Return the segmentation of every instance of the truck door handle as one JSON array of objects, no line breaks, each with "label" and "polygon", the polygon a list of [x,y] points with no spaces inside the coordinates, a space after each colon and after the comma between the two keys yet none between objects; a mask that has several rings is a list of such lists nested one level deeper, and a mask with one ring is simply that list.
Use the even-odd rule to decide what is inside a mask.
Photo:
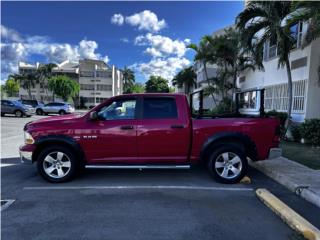
[{"label": "truck door handle", "polygon": [[119,127],[123,130],[132,130],[134,127],[131,125],[127,125]]},{"label": "truck door handle", "polygon": [[172,125],[171,128],[174,129],[181,129],[185,127],[182,125]]}]

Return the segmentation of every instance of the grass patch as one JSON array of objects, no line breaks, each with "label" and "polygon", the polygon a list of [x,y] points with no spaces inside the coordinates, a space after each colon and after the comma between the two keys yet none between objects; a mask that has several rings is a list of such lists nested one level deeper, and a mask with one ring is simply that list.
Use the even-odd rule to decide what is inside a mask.
[{"label": "grass patch", "polygon": [[282,149],[282,155],[287,158],[289,159],[297,162],[313,169],[317,169],[320,170],[320,148],[316,148],[309,145],[294,142],[290,142],[282,141],[280,145]]}]

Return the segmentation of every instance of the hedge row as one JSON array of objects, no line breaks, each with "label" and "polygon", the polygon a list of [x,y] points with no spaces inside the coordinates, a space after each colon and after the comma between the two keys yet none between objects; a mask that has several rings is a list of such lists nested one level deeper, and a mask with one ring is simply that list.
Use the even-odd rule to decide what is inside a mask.
[{"label": "hedge row", "polygon": [[[300,142],[303,137],[308,143],[309,143],[315,146],[320,146],[320,119],[307,119],[303,124],[297,125],[293,125],[290,127],[290,131],[292,136],[294,140]],[[283,133],[285,123],[288,116],[287,113],[282,112],[278,112],[274,110],[266,113],[268,117],[269,116],[275,117],[279,118],[281,126],[281,130]]]},{"label": "hedge row", "polygon": [[300,141],[302,137],[303,138],[308,142],[315,146],[320,146],[320,119],[307,119],[303,124],[299,125],[292,126],[290,130],[293,138],[296,141]]}]

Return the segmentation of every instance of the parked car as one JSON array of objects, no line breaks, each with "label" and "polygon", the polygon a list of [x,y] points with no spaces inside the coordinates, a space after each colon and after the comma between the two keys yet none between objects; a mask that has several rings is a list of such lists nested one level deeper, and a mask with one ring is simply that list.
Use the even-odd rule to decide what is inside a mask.
[{"label": "parked car", "polygon": [[62,115],[70,113],[72,113],[75,111],[74,107],[69,104],[70,103],[56,102],[52,102],[36,108],[36,112],[38,115],[49,114],[57,114]]},{"label": "parked car", "polygon": [[261,116],[248,116],[237,114],[217,117],[213,116],[201,116],[203,101],[194,102],[198,99],[195,97],[191,102],[191,109],[185,95],[177,94],[133,94],[112,97],[83,115],[57,116],[39,120],[26,124],[24,128],[25,136],[25,145],[20,147],[21,161],[25,163],[37,163],[38,172],[46,180],[52,182],[63,182],[72,179],[80,168],[133,168],[140,169],[144,168],[183,169],[189,168],[195,164],[204,163],[213,177],[217,180],[224,183],[236,183],[246,174],[248,167],[247,156],[254,161],[267,159],[269,154],[279,153],[279,123],[278,119]]},{"label": "parked car", "polygon": [[31,115],[35,113],[35,109],[31,106],[22,104],[22,103],[18,101],[8,100],[1,100],[1,116],[3,116],[6,114],[13,114],[17,117],[21,117],[26,116],[30,117]]},{"label": "parked car", "polygon": [[40,115],[41,112],[39,109],[44,106],[44,103],[42,101],[34,100],[21,99],[19,100],[18,101],[25,105],[28,105],[33,107],[34,108],[38,110],[37,112],[36,110],[36,114]]}]

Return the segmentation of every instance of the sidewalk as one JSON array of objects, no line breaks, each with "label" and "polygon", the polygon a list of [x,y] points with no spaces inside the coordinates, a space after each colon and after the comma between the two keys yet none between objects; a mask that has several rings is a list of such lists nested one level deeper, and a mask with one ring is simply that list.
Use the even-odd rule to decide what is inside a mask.
[{"label": "sidewalk", "polygon": [[314,170],[293,161],[291,161],[283,157],[278,157],[280,158],[270,159],[265,161],[261,161],[255,162],[250,161],[250,165],[259,170],[268,176],[303,198],[319,207],[320,207],[320,170]]}]

